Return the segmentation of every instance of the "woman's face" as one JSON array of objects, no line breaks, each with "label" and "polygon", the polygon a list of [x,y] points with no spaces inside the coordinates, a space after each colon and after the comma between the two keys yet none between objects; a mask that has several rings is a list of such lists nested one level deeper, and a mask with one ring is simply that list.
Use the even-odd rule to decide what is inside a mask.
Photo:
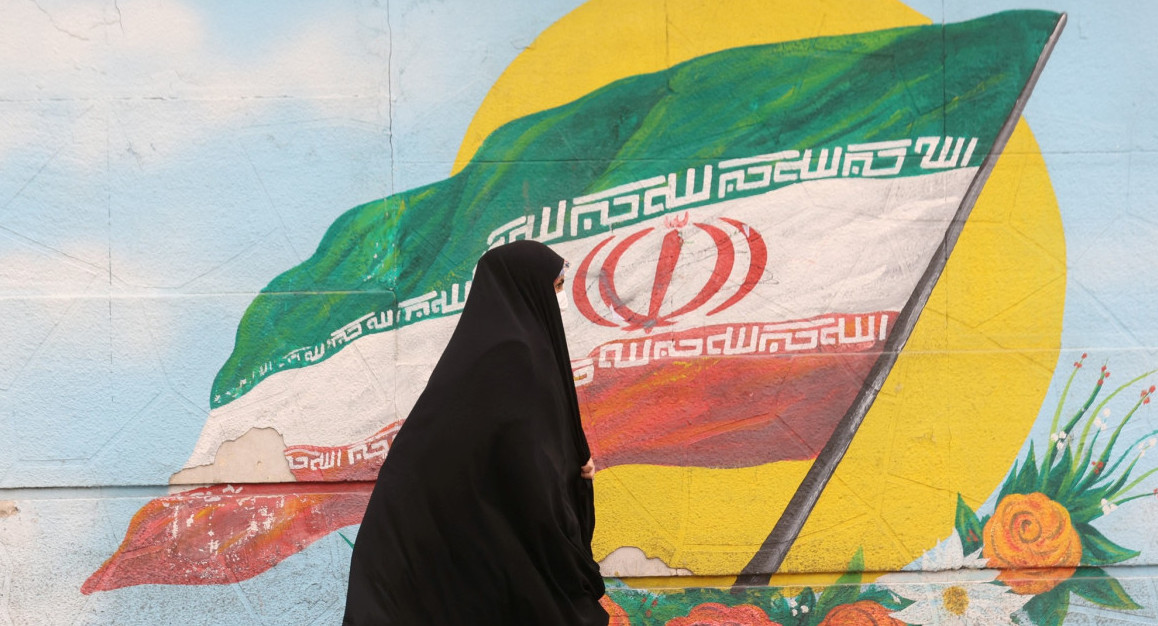
[{"label": "woman's face", "polygon": [[565,276],[571,264],[568,261],[564,260],[562,268],[559,275],[554,282],[554,288],[556,293],[562,293],[565,282]]},{"label": "woman's face", "polygon": [[568,307],[568,300],[566,292],[564,291],[565,275],[568,265],[565,261],[564,266],[560,274],[554,282],[554,287],[559,306],[561,312],[566,310]]}]

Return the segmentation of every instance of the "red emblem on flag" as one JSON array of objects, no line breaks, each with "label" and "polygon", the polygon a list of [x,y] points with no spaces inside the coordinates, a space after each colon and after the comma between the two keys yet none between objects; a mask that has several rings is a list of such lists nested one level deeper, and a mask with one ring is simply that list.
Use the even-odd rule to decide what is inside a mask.
[{"label": "red emblem on flag", "polygon": [[[613,235],[599,242],[581,262],[576,272],[572,293],[577,309],[591,322],[604,326],[649,332],[655,328],[674,325],[679,317],[703,307],[727,289],[730,294],[706,313],[712,315],[731,307],[753,290],[763,274],[767,261],[767,247],[761,235],[750,226],[734,219],[726,218],[688,225],[687,213],[676,219],[665,219],[665,230],[646,228],[625,237],[611,246],[619,236]],[[658,250],[658,258],[653,258],[656,270],[651,283],[649,304],[645,312],[632,307],[617,283],[617,271],[638,244],[645,250]],[[693,268],[704,268],[686,280],[703,280],[702,287],[678,304],[669,298],[669,290],[683,254],[690,258],[706,260],[714,255],[714,263],[692,263]],[[727,285],[737,263],[737,245],[747,247],[747,268],[742,279]],[[596,290],[602,311],[597,311],[590,295]],[[590,276],[596,259],[603,257],[595,276]],[[604,256],[603,251],[609,247],[609,252]]]}]

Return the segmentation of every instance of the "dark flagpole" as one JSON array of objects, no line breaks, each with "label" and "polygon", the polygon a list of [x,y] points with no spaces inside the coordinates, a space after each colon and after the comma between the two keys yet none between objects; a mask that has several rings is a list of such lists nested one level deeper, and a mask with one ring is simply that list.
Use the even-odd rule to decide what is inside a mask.
[{"label": "dark flagpole", "polygon": [[1013,108],[994,141],[993,145],[967,190],[933,258],[920,278],[912,295],[900,313],[878,358],[853,402],[818,455],[769,535],[735,581],[734,591],[751,586],[766,586],[780,566],[842,458],[898,357],[947,262],[948,258],[983,187],[1014,129],[1033,89],[1067,21],[1066,13],[1062,13]]}]

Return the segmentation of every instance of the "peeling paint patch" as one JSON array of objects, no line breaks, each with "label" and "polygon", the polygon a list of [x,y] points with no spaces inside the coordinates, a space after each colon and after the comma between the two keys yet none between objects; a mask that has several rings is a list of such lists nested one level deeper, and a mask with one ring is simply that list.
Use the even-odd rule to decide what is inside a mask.
[{"label": "peeling paint patch", "polygon": [[20,512],[14,501],[6,500],[4,501],[0,501],[0,518],[13,516]]},{"label": "peeling paint patch", "polygon": [[615,550],[599,563],[602,575],[611,577],[632,576],[650,577],[655,576],[690,576],[694,573],[687,569],[670,567],[658,557],[650,558],[638,547],[626,546]]},{"label": "peeling paint patch", "polygon": [[272,428],[252,428],[236,439],[222,443],[211,464],[187,468],[172,475],[169,484],[198,484],[264,482],[294,482],[295,478],[289,469],[285,456],[286,443],[280,433]]}]

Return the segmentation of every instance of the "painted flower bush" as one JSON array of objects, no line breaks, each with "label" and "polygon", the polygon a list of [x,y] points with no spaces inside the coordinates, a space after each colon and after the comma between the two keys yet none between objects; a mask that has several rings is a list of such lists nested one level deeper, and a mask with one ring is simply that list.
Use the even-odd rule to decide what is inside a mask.
[{"label": "painted flower bush", "polygon": [[[1061,624],[1068,613],[1071,594],[1097,605],[1125,611],[1141,608],[1103,567],[1132,559],[1140,552],[1119,546],[1091,524],[1129,501],[1158,494],[1143,484],[1158,468],[1134,474],[1148,450],[1158,444],[1158,430],[1126,436],[1138,411],[1150,403],[1156,388],[1141,382],[1155,372],[1148,372],[1108,391],[1109,368],[1102,366],[1089,392],[1071,400],[1071,388],[1084,369],[1087,355],[1082,353],[1065,384],[1051,423],[1049,441],[1039,456],[1034,444],[1014,466],[993,500],[992,512],[981,517],[958,496],[955,532],[902,572],[885,575],[866,585],[860,581],[864,565],[860,552],[850,561],[847,572],[834,584],[820,589],[787,590],[772,587],[740,589],[682,589],[663,592],[634,589],[612,580],[608,588],[609,611],[623,624],[655,626],[891,626],[929,624],[1031,624],[1049,626]],[[1110,405],[1127,407],[1115,425]],[[1062,418],[1068,401],[1077,403],[1068,417]]]},{"label": "painted flower bush", "polygon": [[860,600],[852,603],[837,606],[830,610],[820,622],[818,626],[903,626],[904,623],[891,616],[891,611],[880,603],[870,600]]},{"label": "painted flower bush", "polygon": [[885,587],[877,585],[862,585],[863,556],[859,551],[850,562],[847,571],[832,585],[817,592],[809,587],[794,590],[766,587],[735,589],[692,588],[661,591],[631,588],[613,580],[607,590],[608,597],[628,616],[632,625],[661,626],[902,626],[906,623],[891,615],[913,603]]},{"label": "painted flower bush", "polygon": [[687,616],[675,618],[667,622],[667,626],[731,626],[735,625],[768,626],[781,626],[776,622],[772,621],[764,611],[757,607],[749,604],[730,606],[718,603],[707,603],[695,606]]},{"label": "painted flower bush", "polygon": [[[1035,624],[1059,624],[1067,614],[1071,592],[1101,606],[1128,610],[1141,608],[1102,567],[1124,561],[1140,554],[1110,541],[1091,522],[1116,510],[1120,504],[1155,494],[1140,485],[1157,470],[1152,469],[1135,477],[1133,472],[1150,447],[1155,446],[1156,431],[1147,432],[1122,446],[1128,425],[1142,407],[1150,403],[1156,386],[1138,388],[1140,382],[1155,372],[1147,372],[1105,393],[1112,372],[1103,364],[1092,387],[1071,416],[1063,421],[1063,411],[1072,386],[1089,356],[1083,353],[1075,363],[1052,419],[1049,444],[1038,461],[1032,442],[1026,458],[1014,466],[999,492],[993,514],[980,519],[959,497],[955,527],[966,551],[980,549],[989,566],[1002,569],[997,579],[1015,593],[1030,596],[1023,610],[1028,621]],[[1112,429],[1110,403],[1117,397],[1130,403],[1123,417]],[[1129,401],[1131,389],[1138,393]]]}]

